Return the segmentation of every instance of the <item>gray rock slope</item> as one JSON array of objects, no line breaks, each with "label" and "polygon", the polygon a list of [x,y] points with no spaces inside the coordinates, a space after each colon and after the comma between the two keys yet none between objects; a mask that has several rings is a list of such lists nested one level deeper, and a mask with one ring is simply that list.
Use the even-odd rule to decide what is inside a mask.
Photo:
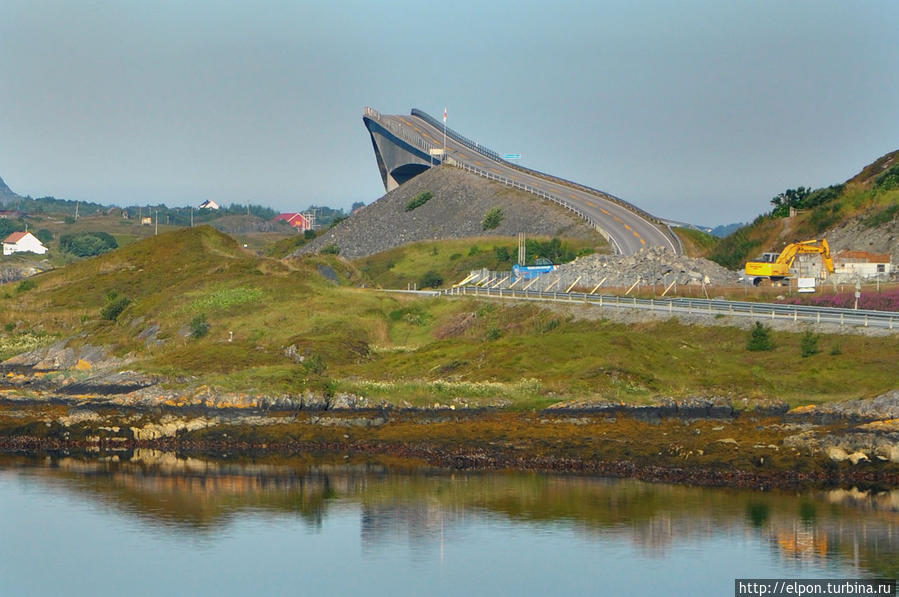
[{"label": "gray rock slope", "polygon": [[[598,245],[605,242],[599,234],[573,213],[551,202],[448,166],[427,171],[357,212],[312,242],[299,249],[294,255],[316,252],[330,245],[339,247],[341,256],[352,259],[370,255],[415,241],[484,236],[516,236],[520,231],[532,235],[543,235],[594,240]],[[496,229],[484,231],[482,225],[485,214],[493,208],[501,208],[504,217]],[[425,204],[411,211],[405,209],[410,200],[426,190],[432,193],[432,198]]]}]

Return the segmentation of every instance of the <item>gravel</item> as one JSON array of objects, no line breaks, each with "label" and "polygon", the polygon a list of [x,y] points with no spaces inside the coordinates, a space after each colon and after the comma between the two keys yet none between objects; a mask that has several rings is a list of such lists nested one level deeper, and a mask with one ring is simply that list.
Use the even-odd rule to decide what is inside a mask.
[{"label": "gravel", "polygon": [[[299,249],[294,255],[317,252],[330,245],[339,246],[341,256],[351,259],[364,257],[415,241],[491,236],[516,237],[518,233],[594,240],[598,244],[605,244],[600,234],[573,213],[549,201],[448,166],[428,170],[354,214],[318,238]],[[485,214],[493,208],[501,208],[504,217],[496,229],[484,231],[482,225]],[[432,198],[420,207],[406,212],[406,206],[410,200],[425,191],[432,192]]]}]

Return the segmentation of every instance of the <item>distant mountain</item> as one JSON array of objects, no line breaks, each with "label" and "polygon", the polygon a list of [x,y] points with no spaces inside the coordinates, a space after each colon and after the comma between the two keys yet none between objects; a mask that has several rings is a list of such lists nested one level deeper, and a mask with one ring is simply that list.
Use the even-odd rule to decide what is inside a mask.
[{"label": "distant mountain", "polygon": [[744,223],[733,223],[725,225],[721,225],[708,229],[708,232],[714,236],[721,238],[725,237],[737,230],[745,225]]},{"label": "distant mountain", "polygon": [[4,179],[0,178],[0,203],[5,204],[10,201],[16,201],[21,199],[21,197],[10,189],[3,180]]}]

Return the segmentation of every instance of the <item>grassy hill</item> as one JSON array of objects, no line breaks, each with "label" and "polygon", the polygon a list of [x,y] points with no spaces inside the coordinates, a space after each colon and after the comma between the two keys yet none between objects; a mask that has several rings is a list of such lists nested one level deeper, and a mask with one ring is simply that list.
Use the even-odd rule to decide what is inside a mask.
[{"label": "grassy hill", "polygon": [[[885,155],[866,167],[858,174],[844,183],[814,190],[802,187],[788,190],[772,200],[774,210],[758,217],[753,223],[738,230],[720,241],[709,254],[709,258],[731,269],[738,269],[749,259],[764,251],[778,251],[790,242],[822,237],[830,230],[853,223],[864,231],[894,223],[899,215],[899,150]],[[867,249],[866,244],[856,248]]]},{"label": "grassy hill", "polygon": [[[800,334],[773,332],[775,348],[767,352],[747,351],[747,331],[734,328],[686,326],[673,321],[627,325],[601,320],[580,320],[530,304],[505,304],[396,295],[359,288],[372,283],[359,267],[331,254],[283,261],[260,257],[209,226],[168,232],[0,289],[0,352],[5,356],[65,338],[73,348],[85,344],[107,347],[127,368],[166,376],[168,388],[207,387],[258,394],[299,393],[309,390],[330,394],[346,392],[391,402],[489,404],[501,401],[519,407],[543,406],[563,399],[597,398],[640,403],[665,397],[726,396],[733,398],[782,398],[796,403],[875,395],[897,387],[899,349],[892,338],[834,336],[821,339],[821,353],[803,359]],[[397,256],[397,268],[412,271],[414,260]]]}]

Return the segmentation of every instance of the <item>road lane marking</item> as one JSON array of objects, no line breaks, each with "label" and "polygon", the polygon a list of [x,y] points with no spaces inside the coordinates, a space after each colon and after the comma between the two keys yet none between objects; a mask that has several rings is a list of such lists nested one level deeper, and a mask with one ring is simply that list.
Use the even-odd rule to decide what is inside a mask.
[{"label": "road lane marking", "polygon": [[610,216],[609,212],[602,208],[600,208],[600,210],[604,215],[609,216]]},{"label": "road lane marking", "polygon": [[624,225],[625,229],[630,230],[632,230],[630,226],[626,224]]},{"label": "road lane marking", "polygon": [[613,216],[614,220],[620,223],[622,223],[622,220],[617,216]]},{"label": "road lane marking", "polygon": [[640,236],[636,231],[632,231],[633,235],[639,239],[640,237]]}]

